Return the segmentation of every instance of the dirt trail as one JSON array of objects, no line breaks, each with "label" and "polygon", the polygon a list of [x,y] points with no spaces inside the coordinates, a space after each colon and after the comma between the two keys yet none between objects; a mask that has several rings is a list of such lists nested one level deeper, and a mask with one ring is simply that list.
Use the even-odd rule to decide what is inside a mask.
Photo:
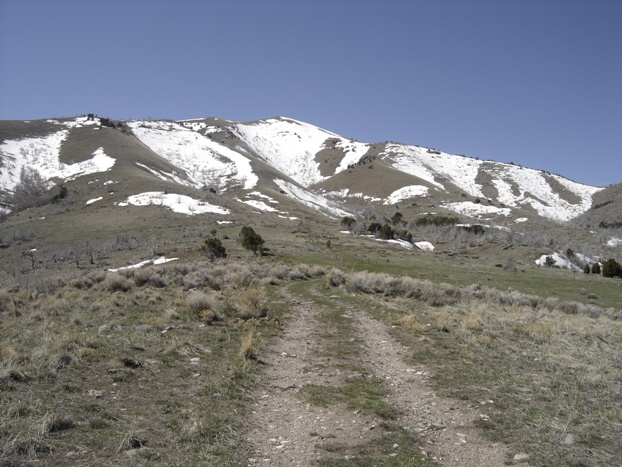
[{"label": "dirt trail", "polygon": [[477,407],[469,407],[465,402],[437,397],[431,389],[428,381],[431,373],[425,366],[414,367],[406,365],[403,360],[408,356],[409,350],[391,337],[385,325],[363,312],[356,314],[362,341],[364,339],[367,356],[364,360],[375,376],[384,380],[390,390],[389,400],[399,409],[398,423],[407,431],[418,435],[426,440],[426,453],[442,465],[471,467],[488,466],[503,466],[507,457],[506,447],[502,444],[485,441],[473,426],[474,421],[486,414]]},{"label": "dirt trail", "polygon": [[[354,459],[361,448],[382,435],[381,429],[376,429],[383,421],[348,408],[341,404],[331,404],[326,408],[309,404],[299,392],[302,387],[309,384],[339,387],[350,376],[339,371],[339,358],[322,356],[325,343],[322,333],[325,323],[321,322],[322,308],[313,302],[301,302],[290,296],[292,310],[283,334],[261,357],[267,363],[243,437],[249,466],[277,466],[310,465],[319,460],[325,461]],[[398,409],[397,423],[420,440],[420,451],[441,465],[450,466],[504,466],[507,455],[505,446],[491,443],[483,439],[473,426],[473,421],[484,414],[460,401],[439,398],[434,394],[428,382],[430,375],[426,367],[411,367],[403,362],[409,351],[391,337],[385,325],[370,317],[364,310],[344,309],[344,315],[352,319],[355,327],[352,338],[364,348],[362,364],[370,371],[361,377],[375,377],[383,380],[390,392],[386,400]]]}]

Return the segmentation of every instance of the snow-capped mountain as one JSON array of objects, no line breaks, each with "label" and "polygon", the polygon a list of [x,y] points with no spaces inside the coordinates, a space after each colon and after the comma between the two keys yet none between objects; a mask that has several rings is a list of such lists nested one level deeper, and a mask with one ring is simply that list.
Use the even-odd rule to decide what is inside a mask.
[{"label": "snow-capped mountain", "polygon": [[[433,149],[390,142],[366,143],[351,140],[312,125],[288,118],[278,117],[252,122],[236,122],[214,118],[177,121],[142,121],[116,122],[91,116],[68,119],[21,122],[0,122],[0,192],[5,194],[4,207],[11,209],[9,198],[19,181],[23,168],[37,171],[49,184],[109,178],[111,184],[122,175],[131,188],[132,182],[127,177],[134,176],[156,188],[158,183],[178,187],[191,199],[199,199],[191,192],[205,190],[226,194],[231,199],[257,210],[288,217],[286,210],[278,209],[274,194],[284,195],[299,205],[336,217],[355,213],[363,207],[411,209],[416,213],[431,210],[454,214],[471,219],[521,223],[526,219],[545,219],[564,222],[583,214],[592,206],[592,197],[603,189],[571,181],[563,177],[524,167],[449,154]],[[165,204],[166,196],[146,198],[136,183],[136,189],[120,203],[149,199]],[[198,200],[193,212],[200,212]]]}]

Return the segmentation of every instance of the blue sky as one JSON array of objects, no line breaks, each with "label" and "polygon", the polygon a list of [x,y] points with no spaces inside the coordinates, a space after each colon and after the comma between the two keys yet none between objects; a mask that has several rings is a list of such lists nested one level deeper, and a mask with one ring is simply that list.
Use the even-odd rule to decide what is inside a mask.
[{"label": "blue sky", "polygon": [[394,141],[432,147],[449,152],[547,170],[584,183],[601,186],[622,182],[622,0],[428,0],[205,0],[0,0],[0,119],[34,119],[95,113],[117,119],[161,118],[178,119],[212,116],[245,121],[281,115],[307,122],[363,142]]}]

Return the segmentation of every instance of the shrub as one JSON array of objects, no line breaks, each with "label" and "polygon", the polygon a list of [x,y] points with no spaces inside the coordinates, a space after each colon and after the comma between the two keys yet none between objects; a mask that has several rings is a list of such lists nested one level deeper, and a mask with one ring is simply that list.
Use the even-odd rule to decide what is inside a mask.
[{"label": "shrub", "polygon": [[603,264],[602,270],[603,277],[622,277],[622,266],[615,259],[611,258]]},{"label": "shrub", "polygon": [[446,225],[452,225],[456,224],[460,220],[456,217],[450,216],[428,216],[424,217],[420,217],[416,219],[415,224],[417,226],[422,226],[433,225],[437,226]]},{"label": "shrub", "polygon": [[243,320],[258,319],[268,317],[268,309],[269,301],[264,289],[258,288],[250,288],[235,295],[230,295],[227,299],[224,305],[224,312],[229,316]]},{"label": "shrub", "polygon": [[601,274],[601,267],[600,263],[595,263],[592,267],[592,274]]},{"label": "shrub", "polygon": [[583,271],[585,274],[589,274],[591,273],[591,269],[589,264],[586,264],[583,269]]},{"label": "shrub", "polygon": [[553,256],[546,256],[545,261],[545,266],[548,267],[554,267],[556,264],[556,262]]},{"label": "shrub", "polygon": [[384,224],[380,229],[378,233],[379,238],[387,240],[389,239],[393,239],[395,233],[393,229],[388,224]]},{"label": "shrub", "polygon": [[192,293],[187,299],[186,303],[190,311],[194,317],[199,319],[204,322],[211,323],[218,320],[218,316],[216,312],[217,304],[215,297],[199,292]]},{"label": "shrub", "polygon": [[370,233],[375,234],[382,228],[382,225],[380,223],[374,222],[369,225],[368,230]]},{"label": "shrub", "polygon": [[214,237],[210,237],[205,240],[204,244],[200,247],[200,251],[207,256],[210,261],[220,258],[226,258],[227,256],[226,250],[221,241]]},{"label": "shrub", "polygon": [[104,281],[103,285],[105,289],[111,292],[115,292],[119,291],[123,292],[127,292],[131,289],[133,285],[133,281],[122,276],[116,273],[108,275]]},{"label": "shrub", "polygon": [[398,211],[392,216],[391,221],[391,223],[395,226],[405,223],[403,220],[403,214],[399,211]]},{"label": "shrub", "polygon": [[242,246],[246,249],[251,250],[257,255],[262,256],[264,253],[264,241],[262,237],[254,231],[251,227],[246,226],[241,229],[241,240]]},{"label": "shrub", "polygon": [[0,290],[0,312],[5,311],[8,309],[10,302],[11,304],[11,299],[10,295],[7,291],[3,290]]},{"label": "shrub", "polygon": [[342,226],[349,230],[351,230],[352,226],[356,223],[356,220],[354,218],[347,216],[346,216],[342,218],[341,223]]},{"label": "shrub", "polygon": [[346,278],[344,273],[339,269],[333,267],[326,276],[327,278],[327,285],[337,287],[342,285],[346,282]]},{"label": "shrub", "polygon": [[33,206],[42,205],[47,202],[47,183],[39,173],[35,170],[22,167],[20,174],[20,179],[14,189],[12,202],[13,208],[17,211],[23,210]]}]

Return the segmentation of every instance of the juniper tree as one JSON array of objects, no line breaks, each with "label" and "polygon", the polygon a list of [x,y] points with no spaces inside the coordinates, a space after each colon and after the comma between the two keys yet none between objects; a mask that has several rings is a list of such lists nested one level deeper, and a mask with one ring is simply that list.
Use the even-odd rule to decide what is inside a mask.
[{"label": "juniper tree", "polygon": [[256,255],[262,256],[264,252],[264,247],[263,249],[264,242],[263,238],[250,227],[246,226],[241,229],[241,240],[242,246],[246,249],[252,250]]},{"label": "juniper tree", "polygon": [[205,240],[204,244],[199,249],[207,256],[210,261],[213,261],[218,258],[226,258],[227,256],[226,250],[221,241],[217,238],[213,237],[210,237]]}]

